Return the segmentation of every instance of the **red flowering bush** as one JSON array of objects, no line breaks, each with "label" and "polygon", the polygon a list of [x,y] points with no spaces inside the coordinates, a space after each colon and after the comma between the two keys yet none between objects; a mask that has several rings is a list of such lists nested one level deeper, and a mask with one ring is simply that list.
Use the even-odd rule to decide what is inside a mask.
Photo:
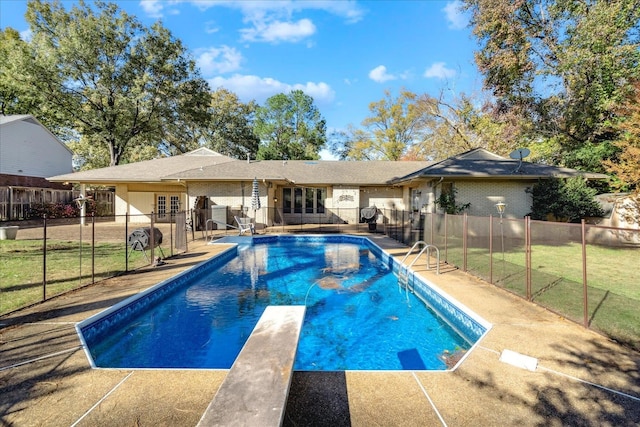
[{"label": "red flowering bush", "polygon": [[[75,202],[67,203],[57,202],[59,203],[44,203],[32,204],[26,212],[25,219],[43,219],[45,214],[48,218],[74,218],[80,216],[80,210]],[[86,204],[86,215],[89,215],[95,211],[95,202],[92,200],[88,200]]]}]

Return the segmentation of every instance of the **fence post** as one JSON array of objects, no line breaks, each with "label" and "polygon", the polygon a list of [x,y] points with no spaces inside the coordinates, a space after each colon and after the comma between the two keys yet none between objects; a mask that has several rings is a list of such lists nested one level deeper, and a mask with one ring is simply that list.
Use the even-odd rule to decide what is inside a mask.
[{"label": "fence post", "polygon": [[82,284],[82,249],[83,244],[82,241],[83,235],[84,217],[81,212],[80,222],[79,241],[80,239],[79,250],[79,286],[83,285]]},{"label": "fence post", "polygon": [[434,229],[434,220],[435,216],[433,212],[431,212],[430,214],[429,212],[430,218],[431,227],[430,232],[430,244],[434,245],[434,235],[433,237]]},{"label": "fence post", "polygon": [[583,304],[584,316],[583,323],[585,328],[589,328],[588,313],[588,297],[587,274],[586,247],[586,224],[584,219],[581,219],[582,251],[582,260],[583,282]]},{"label": "fence post", "polygon": [[[195,241],[195,229],[194,214],[194,210],[192,209],[191,208],[189,212],[190,216],[191,224],[192,224],[191,229],[192,237],[192,241]],[[185,234],[185,245],[187,241],[186,233]],[[225,225],[225,233],[227,228]]]},{"label": "fence post", "polygon": [[173,257],[173,226],[176,217],[173,211],[171,211],[170,216],[170,256]]},{"label": "fence post", "polygon": [[155,223],[154,225],[155,216],[154,211],[151,211],[151,216],[150,214],[151,219],[150,236],[150,253],[151,264],[152,266],[155,262],[155,236],[154,229]]},{"label": "fence post", "polygon": [[129,250],[128,243],[128,230],[129,218],[129,214],[127,211],[125,214],[125,272],[128,272]]},{"label": "fence post", "polygon": [[489,275],[490,279],[489,282],[494,285],[493,276],[493,217],[490,213],[489,218],[489,256],[490,270]]},{"label": "fence post", "polygon": [[92,284],[95,283],[95,212],[92,212],[91,217],[92,215],[92,272],[91,274]]},{"label": "fence post", "polygon": [[447,213],[445,211],[444,216],[444,246],[445,244],[444,253],[444,262],[447,263],[448,261],[448,245],[447,236],[448,238],[447,227],[448,221],[447,217]]},{"label": "fence post", "polygon": [[46,289],[47,279],[46,275],[47,245],[47,216],[45,213],[43,216],[43,229],[44,227],[43,236],[43,295],[42,300],[45,301],[46,299]]},{"label": "fence post", "polygon": [[526,290],[527,300],[530,301],[532,300],[532,294],[531,290],[532,286],[531,279],[532,268],[531,259],[531,219],[528,215],[525,218],[525,251],[526,285]]},{"label": "fence post", "polygon": [[467,214],[465,211],[463,214],[463,271],[467,273],[467,256],[468,242],[467,238],[468,228],[468,219]]}]

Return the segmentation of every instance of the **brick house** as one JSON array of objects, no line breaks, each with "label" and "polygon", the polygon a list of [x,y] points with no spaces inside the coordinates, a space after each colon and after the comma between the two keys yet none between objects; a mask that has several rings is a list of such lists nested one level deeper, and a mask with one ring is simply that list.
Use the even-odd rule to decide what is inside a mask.
[{"label": "brick house", "polygon": [[477,148],[433,164],[394,181],[394,184],[412,186],[413,209],[422,209],[428,212],[438,212],[436,201],[443,192],[454,192],[457,205],[469,204],[465,211],[471,216],[480,216],[497,215],[496,203],[506,203],[504,216],[514,218],[522,218],[530,213],[532,201],[530,195],[527,191],[540,180],[552,177],[561,178],[569,178],[578,176],[591,180],[609,179],[607,175],[596,173],[589,173],[576,170],[502,157],[481,148]]},{"label": "brick house", "polygon": [[[531,199],[525,190],[539,180],[553,176],[563,177],[582,176],[586,179],[604,179],[606,175],[584,173],[575,170],[506,159],[482,149],[475,149],[436,163],[423,161],[275,161],[249,161],[233,159],[204,148],[182,155],[50,177],[52,182],[73,182],[85,186],[109,186],[115,188],[116,215],[142,215],[144,221],[149,220],[145,215],[154,211],[160,221],[169,219],[170,213],[185,209],[199,209],[210,212],[218,207],[226,207],[228,221],[235,214],[251,216],[257,224],[358,223],[361,208],[374,205],[381,210],[437,212],[440,208],[434,203],[442,192],[456,190],[457,204],[470,203],[468,212],[473,215],[496,214],[495,204],[502,201],[508,205],[505,216],[522,217],[530,211]],[[261,209],[254,211],[250,209],[254,180],[258,189]]]}]

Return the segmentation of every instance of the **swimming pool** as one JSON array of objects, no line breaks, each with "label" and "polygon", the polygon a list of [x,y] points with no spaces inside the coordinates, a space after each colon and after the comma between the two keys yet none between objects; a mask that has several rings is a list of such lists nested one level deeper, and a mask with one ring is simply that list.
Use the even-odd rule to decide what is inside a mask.
[{"label": "swimming pool", "polygon": [[341,236],[269,236],[235,239],[239,244],[211,260],[158,285],[79,324],[78,329],[93,366],[119,368],[197,368],[226,369],[231,366],[267,305],[306,305],[307,309],[294,370],[444,370],[461,357],[488,330],[488,324],[429,285],[411,277],[417,295],[400,292],[394,272],[398,263],[365,237]]}]

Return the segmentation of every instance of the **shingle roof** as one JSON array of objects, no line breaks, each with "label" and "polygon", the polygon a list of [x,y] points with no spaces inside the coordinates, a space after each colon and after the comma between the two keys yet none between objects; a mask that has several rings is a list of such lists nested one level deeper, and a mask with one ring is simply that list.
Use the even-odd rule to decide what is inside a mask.
[{"label": "shingle roof", "polygon": [[573,169],[528,162],[502,157],[483,149],[475,149],[428,166],[421,170],[410,174],[394,181],[398,183],[418,178],[490,178],[507,179],[533,179],[553,177],[567,178],[576,176],[580,176],[590,179],[607,179],[608,175],[580,171]]},{"label": "shingle roof", "polygon": [[220,180],[224,181],[243,180],[249,180],[255,177],[261,179],[285,181],[302,184],[384,185],[397,178],[427,166],[429,162],[421,161],[325,161],[319,160],[315,161],[294,160],[284,161],[253,161],[249,163],[240,160],[219,165],[193,169],[165,176],[162,180]]},{"label": "shingle roof", "polygon": [[586,173],[571,169],[519,161],[504,158],[482,149],[475,149],[436,163],[421,161],[307,161],[300,160],[286,161],[246,161],[233,159],[201,147],[187,154],[51,177],[49,181],[62,182],[77,182],[101,184],[124,182],[210,181],[244,181],[256,178],[274,181],[285,181],[298,184],[355,185],[379,185],[398,184],[415,179],[436,177],[463,178],[535,179],[552,176],[564,177],[581,176],[592,179],[607,179],[605,174]]},{"label": "shingle roof", "polygon": [[160,182],[164,176],[195,168],[222,164],[236,160],[205,148],[201,148],[186,154],[108,167],[72,173],[48,178],[50,181],[65,182],[104,183],[131,182]]}]

